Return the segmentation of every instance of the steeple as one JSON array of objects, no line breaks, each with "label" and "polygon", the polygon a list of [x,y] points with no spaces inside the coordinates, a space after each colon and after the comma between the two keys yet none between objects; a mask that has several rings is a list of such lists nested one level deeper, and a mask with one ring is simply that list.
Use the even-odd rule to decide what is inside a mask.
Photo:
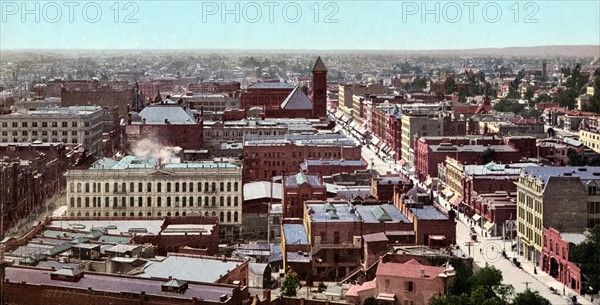
[{"label": "steeple", "polygon": [[327,69],[319,56],[312,70],[312,72],[327,72]]}]

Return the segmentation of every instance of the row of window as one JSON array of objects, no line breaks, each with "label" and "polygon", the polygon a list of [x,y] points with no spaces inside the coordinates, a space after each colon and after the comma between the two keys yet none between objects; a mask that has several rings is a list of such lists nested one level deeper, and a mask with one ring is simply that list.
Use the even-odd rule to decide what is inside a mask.
[{"label": "row of window", "polygon": [[[83,192],[87,193],[92,192],[142,192],[152,192],[153,186],[153,182],[147,182],[144,189],[144,184],[141,182],[136,183],[132,182],[128,183],[124,182],[120,183],[114,182],[111,189],[111,183],[104,183],[104,189],[101,183],[78,183],[70,182],[70,192],[75,192],[79,193]],[[217,192],[217,190],[220,192],[232,192],[230,191],[238,192],[239,188],[239,182],[220,182],[217,189],[217,183],[201,182],[193,183],[195,182],[165,182],[166,192],[194,192],[194,186],[196,186],[196,192]],[[156,182],[155,186],[157,192],[163,192],[163,182]]]},{"label": "row of window", "polygon": [[[22,126],[19,126],[19,122],[12,122],[10,125],[14,128],[22,127],[27,128],[30,126],[35,128],[36,127],[48,128],[49,127],[56,128],[60,127],[63,128],[67,128],[69,124],[67,123],[69,122],[55,122],[57,121],[49,122],[39,122],[35,121],[31,122],[26,121],[22,121],[20,125]],[[76,121],[72,121],[70,125],[72,126],[70,127],[78,127],[80,123]],[[2,122],[2,127],[3,127],[7,128],[9,124],[7,123],[9,122]],[[84,126],[87,127],[89,126],[89,122],[84,122]]]},{"label": "row of window", "polygon": [[[20,132],[22,136],[27,136],[30,134],[33,136],[38,136],[36,135],[41,134],[43,136],[47,136],[49,133],[48,131],[44,130],[38,133],[38,131],[34,130],[30,132],[26,130],[24,130]],[[55,130],[50,132],[50,134],[54,136],[58,136],[59,135],[58,131]],[[68,136],[69,132],[64,130],[60,132],[62,136]],[[18,131],[13,131],[10,133],[14,136],[20,135]],[[71,131],[71,136],[77,136],[79,132],[75,131]],[[2,136],[8,136],[8,131],[2,131]],[[89,131],[85,131],[85,135],[89,135]]]},{"label": "row of window", "polygon": [[[82,197],[70,197],[69,202],[71,208],[83,208],[81,207],[90,208],[90,207],[97,208],[110,208],[111,206],[114,208],[139,207],[144,207],[144,202],[143,197],[129,197],[129,201],[126,197],[113,197],[111,202],[110,197],[104,197],[104,205],[102,205],[102,197],[86,197],[82,199]],[[201,196],[197,197],[197,201],[194,203],[194,197],[190,196],[191,197],[166,197],[165,204],[166,207],[194,207],[195,203],[197,207],[216,207],[217,205],[217,196],[204,196],[204,203]],[[232,204],[236,208],[239,204],[239,197],[223,196],[219,196],[218,205],[222,207],[226,206],[231,208]],[[163,197],[157,197],[155,203],[157,208],[163,206]],[[147,197],[145,207],[153,207],[153,197]]]},{"label": "row of window", "polygon": [[[219,221],[222,223],[235,223],[239,222],[239,212],[232,212],[220,212],[219,217]],[[110,217],[111,213],[105,211],[104,215],[100,212],[84,212],[86,213],[78,212],[71,212],[69,217],[80,217],[84,216],[89,217],[91,216],[96,217]],[[141,212],[136,213],[134,212],[123,212],[119,213],[114,211],[111,216],[116,217],[120,216],[125,217],[129,216],[130,217],[143,217],[145,213]],[[164,216],[170,217],[171,216],[185,216],[189,213],[184,211],[180,213],[178,212],[166,212]],[[145,216],[147,217],[151,217],[155,216],[159,217],[163,216],[162,212],[157,212],[154,216],[152,212],[147,212]],[[206,212],[204,214],[205,217],[217,217],[216,212],[213,211],[212,213]]]},{"label": "row of window", "polygon": [[588,202],[588,213],[591,214],[600,214],[600,202]]}]

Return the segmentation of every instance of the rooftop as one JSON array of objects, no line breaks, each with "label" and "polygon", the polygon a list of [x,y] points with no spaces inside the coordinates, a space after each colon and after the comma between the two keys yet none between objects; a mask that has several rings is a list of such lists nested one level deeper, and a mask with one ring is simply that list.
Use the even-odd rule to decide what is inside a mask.
[{"label": "rooftop", "polygon": [[[50,270],[34,268],[14,267],[10,267],[6,269],[6,279],[12,282],[25,282],[35,285],[41,285],[79,289],[86,292],[89,287],[96,291],[119,293],[126,287],[128,291],[139,293],[143,291],[149,295],[166,295],[173,296],[173,293],[166,293],[161,291],[161,285],[166,281],[163,279],[150,279],[135,277],[113,275],[92,273],[87,273],[77,282],[54,280],[50,278]],[[221,296],[226,295],[231,296],[237,287],[221,285],[210,285],[195,283],[190,283],[187,290],[177,296],[191,299],[195,297],[204,300],[214,302],[219,302]]]},{"label": "rooftop", "polygon": [[251,135],[247,135],[244,142],[245,147],[249,145],[258,146],[287,145],[292,144],[298,146],[308,145],[317,146],[344,146],[357,147],[358,143],[354,140],[343,135],[330,133],[325,134],[288,134],[280,136]]},{"label": "rooftop", "polygon": [[291,84],[286,82],[258,82],[260,83],[255,83],[248,86],[247,88],[250,89],[293,89],[294,85]]},{"label": "rooftop", "polygon": [[145,278],[163,278],[176,277],[182,280],[200,282],[213,283],[217,281],[223,276],[242,264],[242,262],[228,259],[227,261],[205,257],[197,257],[171,254],[162,260],[152,260],[147,262],[143,273],[138,276]]},{"label": "rooftop", "polygon": [[518,176],[523,168],[530,166],[534,166],[537,164],[531,163],[521,163],[503,164],[499,164],[492,162],[485,165],[464,165],[464,172],[466,175],[473,176],[482,175],[486,176],[491,175],[496,175],[507,176],[505,175],[514,176]]},{"label": "rooftop", "polygon": [[575,166],[547,166],[543,167],[535,166],[531,166],[523,169],[523,173],[539,179],[541,179],[543,187],[548,181],[552,177],[579,177],[582,182],[585,183],[592,180],[596,181],[600,179],[600,166],[573,167]]},{"label": "rooftop", "polygon": [[415,260],[412,259],[403,264],[397,263],[379,263],[378,268],[377,266],[376,276],[388,276],[408,278],[422,278],[426,277],[430,278],[434,278],[441,274],[445,272],[446,268],[426,265],[421,264]]},{"label": "rooftop", "polygon": [[282,185],[279,183],[273,183],[265,181],[261,181],[259,182],[253,182],[244,184],[243,191],[244,201],[247,201],[264,198],[269,198],[282,199]]},{"label": "rooftop", "polygon": [[434,152],[442,152],[446,151],[459,152],[482,152],[487,149],[491,149],[497,152],[516,152],[517,150],[511,146],[505,145],[491,145],[487,146],[481,145],[466,145],[462,146],[450,145],[429,145],[429,148]]},{"label": "rooftop", "polygon": [[132,124],[143,124],[143,120],[146,119],[146,124],[153,125],[176,124],[180,125],[183,124],[198,124],[191,110],[185,109],[178,105],[159,105],[155,106],[146,106],[139,114],[140,120],[132,120]]},{"label": "rooftop", "polygon": [[306,231],[303,224],[283,224],[283,232],[285,236],[285,240],[286,244],[308,244],[308,239]]},{"label": "rooftop", "polygon": [[418,219],[431,220],[447,220],[449,216],[447,216],[432,205],[425,205],[419,208],[410,208],[411,213]]}]

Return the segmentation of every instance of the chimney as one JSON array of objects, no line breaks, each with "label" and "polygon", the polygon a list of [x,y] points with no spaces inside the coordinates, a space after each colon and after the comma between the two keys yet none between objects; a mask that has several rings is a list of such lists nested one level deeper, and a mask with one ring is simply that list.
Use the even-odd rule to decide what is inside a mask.
[{"label": "chimney", "polygon": [[143,118],[142,121],[143,125],[147,124],[146,123],[146,118]]},{"label": "chimney", "polygon": [[130,125],[132,124],[132,118],[131,107],[129,104],[127,107],[127,124]]},{"label": "chimney", "polygon": [[169,120],[167,119],[165,119],[164,122],[164,124],[170,124]]},{"label": "chimney", "polygon": [[421,277],[426,277],[425,270],[426,269],[422,268],[420,269],[421,273]]}]

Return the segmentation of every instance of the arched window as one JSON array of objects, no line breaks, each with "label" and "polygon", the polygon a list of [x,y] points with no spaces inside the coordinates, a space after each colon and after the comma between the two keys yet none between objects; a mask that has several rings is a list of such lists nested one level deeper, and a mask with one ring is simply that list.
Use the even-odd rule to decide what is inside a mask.
[{"label": "arched window", "polygon": [[227,192],[231,192],[231,182],[227,182]]},{"label": "arched window", "polygon": [[70,184],[70,192],[74,192],[75,190],[75,185],[72,181]]},{"label": "arched window", "polygon": [[231,221],[231,213],[229,210],[227,213],[227,222],[230,223]]},{"label": "arched window", "polygon": [[105,212],[105,217],[109,217],[109,212]]},{"label": "arched window", "polygon": [[130,212],[130,215],[128,216],[133,217],[135,215],[134,212]]},{"label": "arched window", "polygon": [[75,215],[75,213],[71,212],[70,215],[70,217],[74,217]]},{"label": "arched window", "polygon": [[220,221],[220,222],[224,222],[224,212],[220,212],[220,219],[219,217]]},{"label": "arched window", "polygon": [[81,183],[77,183],[77,192],[81,192]]},{"label": "arched window", "polygon": [[167,212],[167,216],[171,216],[171,212]]},{"label": "arched window", "polygon": [[71,197],[70,200],[70,207],[75,207],[75,198]]},{"label": "arched window", "polygon": [[211,188],[212,192],[216,192],[216,182],[213,182],[212,185],[212,190]]},{"label": "arched window", "polygon": [[85,200],[85,207],[90,207],[89,197],[86,197]]},{"label": "arched window", "polygon": [[89,212],[86,212],[85,215],[87,217],[91,216],[90,215]]},{"label": "arched window", "polygon": [[235,196],[234,199],[234,206],[236,206],[237,207],[239,203],[238,200],[239,200],[237,196]]},{"label": "arched window", "polygon": [[179,212],[175,212],[175,216],[179,216]]},{"label": "arched window", "polygon": [[224,206],[224,197],[222,196],[221,195],[219,201],[220,199],[220,206]]},{"label": "arched window", "polygon": [[234,191],[237,192],[238,190],[238,182],[234,182]]},{"label": "arched window", "polygon": [[162,213],[161,212],[157,212],[157,216],[160,217],[162,216]]},{"label": "arched window", "polygon": [[227,196],[227,206],[231,206],[231,197],[229,196]]},{"label": "arched window", "polygon": [[238,212],[236,212],[238,211],[234,212],[234,222],[236,222],[237,224],[238,220]]},{"label": "arched window", "polygon": [[151,192],[152,190],[152,185],[149,181],[147,184],[147,192]]}]

